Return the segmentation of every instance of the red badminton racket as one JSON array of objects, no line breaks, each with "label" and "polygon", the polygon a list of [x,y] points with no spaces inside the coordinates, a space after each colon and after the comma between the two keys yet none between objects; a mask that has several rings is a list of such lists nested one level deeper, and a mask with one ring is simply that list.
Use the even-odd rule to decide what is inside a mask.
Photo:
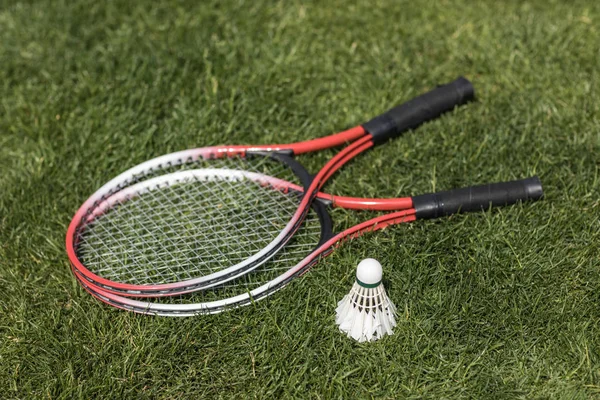
[{"label": "red badminton racket", "polygon": [[[128,296],[168,296],[210,288],[241,276],[267,262],[293,238],[309,212],[315,198],[330,198],[337,206],[363,208],[364,199],[333,197],[318,192],[326,181],[347,162],[369,148],[382,143],[473,99],[474,91],[470,81],[460,78],[409,101],[362,125],[331,136],[292,144],[248,146],[218,146],[182,151],[153,159],[124,172],[103,186],[80,207],[69,226],[66,239],[67,252],[73,269],[80,279],[101,290]],[[331,159],[313,178],[292,156],[338,146],[348,142],[352,142]],[[411,208],[411,199],[370,200],[369,208],[383,210]],[[412,218],[407,214],[401,218]]]},{"label": "red badminton racket", "polygon": [[[509,205],[519,201],[536,200],[543,196],[541,181],[536,177],[516,181],[483,185],[402,199],[411,203],[409,209],[376,217],[334,235],[331,234],[331,221],[321,200],[316,200],[313,208],[312,215],[308,217],[305,225],[299,229],[293,240],[271,259],[256,269],[242,276],[224,283],[217,287],[193,293],[187,296],[171,297],[142,301],[118,295],[95,285],[76,271],[76,275],[86,290],[101,301],[116,307],[141,313],[168,316],[189,316],[198,314],[217,313],[227,309],[246,305],[270,295],[282,288],[294,278],[302,274],[323,257],[329,254],[343,241],[357,237],[366,232],[382,229],[390,225],[413,221],[417,219],[435,218],[461,212],[485,210],[491,206]],[[364,204],[365,209],[369,209],[369,204]]]}]

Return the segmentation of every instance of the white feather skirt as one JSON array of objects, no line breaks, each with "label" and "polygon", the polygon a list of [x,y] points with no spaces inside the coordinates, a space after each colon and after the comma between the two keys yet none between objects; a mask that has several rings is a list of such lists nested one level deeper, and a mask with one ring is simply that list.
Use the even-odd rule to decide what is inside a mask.
[{"label": "white feather skirt", "polygon": [[374,288],[364,288],[355,282],[349,294],[344,297],[338,304],[336,311],[336,322],[339,326],[340,331],[360,342],[377,340],[385,335],[391,335],[396,324],[395,316],[396,312],[396,308],[387,295],[385,289],[381,284]]}]

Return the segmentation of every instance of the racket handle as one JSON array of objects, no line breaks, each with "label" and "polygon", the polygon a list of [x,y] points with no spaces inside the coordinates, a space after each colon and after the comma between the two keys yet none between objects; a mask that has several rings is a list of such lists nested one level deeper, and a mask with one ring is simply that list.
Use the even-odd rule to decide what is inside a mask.
[{"label": "racket handle", "polygon": [[413,205],[418,219],[435,218],[462,212],[479,211],[486,210],[491,206],[501,206],[514,204],[520,201],[537,200],[543,196],[542,184],[538,176],[525,179],[470,187],[417,196],[413,197]]},{"label": "racket handle", "polygon": [[474,89],[470,81],[463,77],[461,77],[448,84],[440,86],[433,90],[394,108],[362,125],[365,130],[373,137],[374,144],[379,144],[397,136],[406,131],[415,128],[423,123],[436,118],[448,111],[449,111],[474,99]]}]

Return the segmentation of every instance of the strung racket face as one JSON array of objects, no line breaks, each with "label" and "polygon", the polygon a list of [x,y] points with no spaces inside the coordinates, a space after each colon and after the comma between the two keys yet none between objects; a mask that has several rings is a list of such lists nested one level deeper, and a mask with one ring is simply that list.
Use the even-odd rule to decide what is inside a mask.
[{"label": "strung racket face", "polygon": [[[290,190],[289,182],[296,182],[298,188],[308,183],[308,173],[291,158],[279,155],[254,154],[250,157],[198,157],[178,162],[172,162],[124,175],[103,188],[80,208],[70,227],[67,246],[73,267],[85,279],[108,290],[135,294],[139,287],[148,295],[191,291],[214,286],[255,268],[272,256],[271,251],[275,252],[287,225],[298,208],[303,193],[299,190]],[[319,242],[312,240],[312,248]]]}]

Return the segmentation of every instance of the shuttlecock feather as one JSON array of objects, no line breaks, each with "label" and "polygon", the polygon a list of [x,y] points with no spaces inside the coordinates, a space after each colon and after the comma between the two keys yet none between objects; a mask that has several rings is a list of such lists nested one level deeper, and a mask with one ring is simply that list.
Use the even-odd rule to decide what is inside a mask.
[{"label": "shuttlecock feather", "polygon": [[340,301],[336,310],[336,322],[339,326],[340,331],[360,342],[377,340],[387,334],[391,335],[396,324],[395,318],[396,308],[387,295],[382,282],[382,268],[380,263],[376,260],[368,258],[360,262],[357,268],[356,280],[349,294]]}]

